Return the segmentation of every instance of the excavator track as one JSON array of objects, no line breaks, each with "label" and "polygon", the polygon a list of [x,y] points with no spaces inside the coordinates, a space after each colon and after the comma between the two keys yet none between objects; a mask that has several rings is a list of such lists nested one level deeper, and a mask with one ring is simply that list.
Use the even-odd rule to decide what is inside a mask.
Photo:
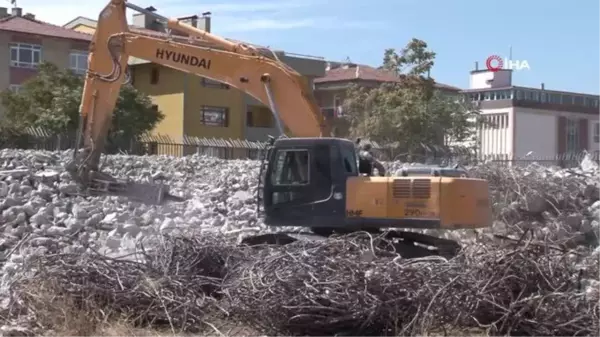
[{"label": "excavator track", "polygon": [[[393,230],[389,231],[373,230],[364,230],[375,236],[382,236],[381,248],[392,249],[404,258],[416,258],[430,256],[440,256],[449,259],[453,258],[460,252],[461,248],[460,244],[455,241],[419,233]],[[250,246],[263,245],[284,245],[299,241],[320,241],[325,240],[335,233],[332,231],[317,230],[316,233],[296,232],[281,232],[250,236],[243,239],[241,244]],[[339,234],[351,234],[359,231],[347,231]]]}]

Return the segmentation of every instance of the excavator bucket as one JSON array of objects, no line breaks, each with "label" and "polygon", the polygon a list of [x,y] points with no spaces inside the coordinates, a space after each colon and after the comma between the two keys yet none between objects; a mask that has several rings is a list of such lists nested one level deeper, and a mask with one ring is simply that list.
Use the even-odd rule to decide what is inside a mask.
[{"label": "excavator bucket", "polygon": [[122,196],[133,201],[136,201],[151,205],[158,205],[162,203],[166,200],[181,201],[185,200],[169,194],[169,186],[162,183],[143,183],[122,179],[117,179],[105,173],[96,171],[92,171],[86,174],[85,167],[80,166],[76,160],[67,165],[67,170],[73,179],[79,183],[80,187],[85,194],[94,195],[109,195]]},{"label": "excavator bucket", "polygon": [[96,178],[91,180],[88,190],[90,194],[95,195],[107,194],[110,195],[122,196],[134,201],[136,201],[152,205],[158,205],[163,203],[167,199],[174,199],[169,193],[169,186],[164,184],[142,183],[124,180],[114,179],[100,179]]}]

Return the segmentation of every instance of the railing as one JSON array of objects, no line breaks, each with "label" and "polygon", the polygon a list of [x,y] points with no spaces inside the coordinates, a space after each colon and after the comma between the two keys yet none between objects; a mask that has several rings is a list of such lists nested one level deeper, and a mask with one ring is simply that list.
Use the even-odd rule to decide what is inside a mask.
[{"label": "railing", "polygon": [[[227,159],[258,159],[266,146],[266,142],[232,139],[206,138],[185,136],[180,140],[175,140],[168,136],[162,135],[147,135],[134,139],[126,139],[114,140],[106,144],[106,154],[124,153],[134,155],[153,155],[182,156],[197,154]],[[426,164],[433,164],[450,165],[454,163],[465,165],[471,165],[484,162],[491,162],[509,165],[528,165],[534,162],[543,166],[552,166],[573,167],[578,166],[585,156],[586,152],[574,153],[543,157],[527,156],[514,158],[511,154],[480,155],[472,149],[457,147],[424,146],[419,154],[408,155],[398,148],[398,144],[383,145],[363,139],[360,144],[370,144],[380,160],[387,161],[419,162]],[[76,144],[75,132],[56,134],[41,129],[35,129],[29,128],[24,136],[10,139],[0,144],[0,148],[12,148],[46,150],[51,151],[73,149]],[[594,161],[599,162],[599,155],[597,151],[590,154]]]}]

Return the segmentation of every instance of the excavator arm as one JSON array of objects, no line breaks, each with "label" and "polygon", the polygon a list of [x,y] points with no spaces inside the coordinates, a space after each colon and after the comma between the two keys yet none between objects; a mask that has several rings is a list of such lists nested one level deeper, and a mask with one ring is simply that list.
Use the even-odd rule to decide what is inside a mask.
[{"label": "excavator arm", "polygon": [[[80,109],[80,129],[79,142],[69,169],[80,183],[88,184],[92,174],[98,174],[99,161],[111,123],[113,111],[122,85],[127,79],[128,57],[135,57],[178,70],[220,81],[247,93],[271,108],[281,131],[283,123],[296,137],[317,137],[330,135],[329,128],[304,77],[276,58],[276,54],[247,45],[230,41],[172,19],[168,19],[123,0],[113,0],[101,11],[90,47],[87,70]],[[126,18],[126,7],[154,17],[165,24],[168,29],[186,34],[189,41],[183,43],[169,37],[155,37],[130,30]],[[82,151],[77,151],[82,144]]]}]

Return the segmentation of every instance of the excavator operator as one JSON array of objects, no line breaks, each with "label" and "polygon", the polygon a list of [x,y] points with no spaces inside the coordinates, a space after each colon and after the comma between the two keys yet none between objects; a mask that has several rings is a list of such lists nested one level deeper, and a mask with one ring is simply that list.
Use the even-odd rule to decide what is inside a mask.
[{"label": "excavator operator", "polygon": [[365,144],[359,152],[359,173],[364,174],[368,176],[373,176],[373,168],[376,168],[380,176],[385,176],[386,171],[384,166],[375,157],[372,151],[372,146],[369,144]]}]

